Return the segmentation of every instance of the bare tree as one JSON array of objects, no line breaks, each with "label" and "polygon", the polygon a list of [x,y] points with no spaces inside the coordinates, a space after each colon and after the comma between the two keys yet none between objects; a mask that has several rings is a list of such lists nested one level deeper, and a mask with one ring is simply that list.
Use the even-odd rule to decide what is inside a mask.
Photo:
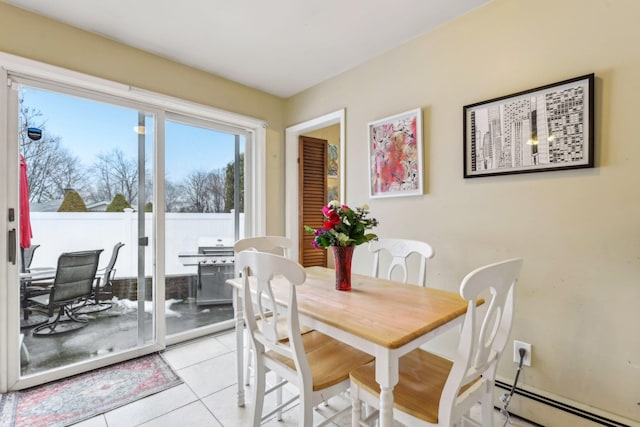
[{"label": "bare tree", "polygon": [[[19,99],[19,118],[20,122],[19,133],[20,149],[27,163],[29,182],[30,198],[31,202],[44,202],[49,200],[60,199],[64,197],[66,189],[72,188],[80,193],[84,192],[87,188],[86,174],[78,158],[74,156],[61,145],[61,137],[49,134],[46,130],[46,123],[42,118],[42,113],[25,105],[23,99]],[[42,138],[37,141],[30,140],[26,130],[31,127],[42,129]]]},{"label": "bare tree", "polygon": [[224,212],[225,194],[225,178],[223,170],[215,170],[210,173],[209,182],[209,186],[208,190],[212,200],[212,204],[213,212]]},{"label": "bare tree", "polygon": [[91,192],[90,198],[93,202],[104,201],[111,201],[116,194],[112,187],[111,181],[112,181],[109,164],[105,162],[99,161],[93,164],[92,170],[94,177],[94,186]]},{"label": "bare tree", "polygon": [[185,178],[183,186],[185,195],[187,199],[188,205],[187,210],[193,212],[210,212],[210,204],[208,192],[209,182],[209,173],[202,171],[193,172]]},{"label": "bare tree", "polygon": [[214,170],[210,172],[198,171],[193,172],[183,181],[182,188],[186,199],[185,201],[187,206],[182,209],[192,212],[222,212],[224,205],[224,175],[222,170]]},{"label": "bare tree", "polygon": [[76,191],[81,195],[86,193],[89,187],[87,179],[87,174],[77,157],[73,156],[65,149],[61,149],[56,159],[57,165],[54,172],[49,177],[51,184],[55,189],[57,195],[64,195],[68,189],[72,189]]},{"label": "bare tree", "polygon": [[165,184],[165,212],[179,212],[181,205],[181,197],[182,191],[181,187],[166,179]]},{"label": "bare tree", "polygon": [[126,158],[122,150],[115,149],[108,153],[98,155],[98,160],[93,164],[93,169],[96,179],[95,185],[91,198],[96,201],[101,200],[112,200],[116,193],[122,194],[131,204],[137,199],[138,191],[137,185],[138,181],[138,166],[135,159]]}]

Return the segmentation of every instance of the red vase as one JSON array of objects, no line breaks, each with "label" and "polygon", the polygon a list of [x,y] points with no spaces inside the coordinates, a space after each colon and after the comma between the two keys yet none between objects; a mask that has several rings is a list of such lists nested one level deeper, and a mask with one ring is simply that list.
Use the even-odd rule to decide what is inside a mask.
[{"label": "red vase", "polygon": [[336,278],[336,289],[342,291],[351,291],[351,270],[352,258],[355,246],[348,246],[344,247],[340,246],[331,246],[333,252]]}]

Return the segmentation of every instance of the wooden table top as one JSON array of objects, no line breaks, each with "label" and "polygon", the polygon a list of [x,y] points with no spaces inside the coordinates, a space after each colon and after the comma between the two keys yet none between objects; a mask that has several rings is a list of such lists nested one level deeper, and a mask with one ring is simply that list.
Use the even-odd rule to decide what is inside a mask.
[{"label": "wooden table top", "polygon": [[[336,291],[335,286],[335,270],[319,267],[305,268],[308,277],[305,283],[297,288],[298,308],[300,313],[327,324],[338,328],[382,346],[393,349],[398,348],[464,314],[467,308],[467,303],[458,293],[396,282],[362,275],[352,274],[352,291]],[[271,286],[278,300],[286,301],[286,287],[279,287],[276,279]],[[241,287],[240,279],[232,279],[227,282],[233,286]]]}]

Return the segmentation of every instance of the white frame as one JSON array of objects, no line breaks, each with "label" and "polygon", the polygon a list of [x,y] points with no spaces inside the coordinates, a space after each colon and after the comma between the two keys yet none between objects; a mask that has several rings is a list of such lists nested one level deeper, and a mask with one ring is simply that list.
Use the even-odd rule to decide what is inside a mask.
[{"label": "white frame", "polygon": [[286,236],[291,239],[292,245],[290,256],[294,260],[299,261],[299,240],[298,236],[299,224],[299,207],[298,192],[299,188],[298,175],[298,140],[299,136],[309,132],[336,124],[340,124],[340,162],[339,166],[340,184],[340,202],[345,204],[346,196],[345,192],[346,186],[346,162],[345,153],[346,149],[345,128],[345,108],[314,118],[285,129],[286,138],[285,157],[286,174],[285,187],[286,195],[285,202],[286,210],[285,214]]},{"label": "white frame", "polygon": [[[47,85],[59,85],[92,98],[106,97],[112,103],[128,106],[134,105],[138,108],[158,114],[156,125],[156,138],[164,137],[164,126],[158,126],[159,117],[164,118],[165,112],[172,112],[245,129],[251,140],[247,142],[245,194],[251,195],[245,202],[245,209],[254,215],[245,215],[245,231],[256,234],[264,233],[266,221],[266,190],[264,177],[266,172],[266,122],[257,119],[114,82],[17,56],[0,52],[0,106],[9,106],[8,76],[13,75],[32,81],[40,81]],[[20,378],[19,337],[17,325],[19,304],[18,271],[17,266],[3,261],[0,265],[0,319],[8,320],[0,323],[0,393],[29,387],[160,350],[168,344],[174,343],[176,339],[167,340],[163,322],[156,322],[156,343],[109,356]],[[17,161],[14,165],[10,159],[17,159],[17,131],[7,121],[8,109],[0,108],[0,131],[6,132],[0,143],[0,167],[5,197],[0,197],[0,207],[6,209],[18,206]],[[156,281],[158,294],[164,294],[164,211],[154,210],[155,251],[154,255],[155,263],[153,274]],[[164,163],[160,157],[164,154],[164,141],[158,141],[154,155],[156,177],[164,177]],[[155,179],[154,200],[164,200],[164,179]],[[164,318],[164,305],[158,297],[155,308],[158,318]],[[3,214],[0,224],[6,230],[18,226],[18,222],[9,224]],[[189,339],[204,333],[201,328],[190,334],[182,334],[179,339]],[[0,254],[7,260],[6,245],[0,245]],[[223,327],[228,327],[233,323],[230,319]]]},{"label": "white frame", "polygon": [[[369,197],[374,198],[396,197],[409,196],[419,196],[423,195],[423,183],[424,179],[423,172],[422,133],[422,115],[421,108],[417,108],[412,110],[407,111],[377,120],[368,124],[367,129],[367,135],[368,169],[369,173],[368,177]],[[373,182],[379,178],[379,171],[375,168],[373,158],[373,134],[372,129],[387,124],[394,126],[399,125],[402,120],[415,118],[416,123],[414,139],[416,143],[415,156],[416,177],[414,181],[417,185],[415,188],[405,189],[393,189],[385,191],[376,190]]]}]

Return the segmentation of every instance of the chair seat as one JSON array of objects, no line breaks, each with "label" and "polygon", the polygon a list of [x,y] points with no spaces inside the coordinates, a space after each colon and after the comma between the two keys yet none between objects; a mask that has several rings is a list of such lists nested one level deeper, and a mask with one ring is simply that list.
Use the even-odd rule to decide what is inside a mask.
[{"label": "chair seat", "polygon": [[[282,342],[288,342],[288,332],[287,317],[279,316],[276,325],[277,332],[279,337],[285,337],[280,340]],[[251,349],[248,345],[246,348],[246,356],[245,354],[246,364],[245,383],[247,386],[250,385],[250,379],[251,375],[250,373],[253,369],[251,365]],[[313,329],[303,325],[300,325],[300,333],[305,334],[313,330]],[[262,324],[263,320],[258,318],[256,321],[260,329],[263,328]],[[272,313],[266,317],[268,318],[272,318]]]},{"label": "chair seat", "polygon": [[43,306],[48,306],[49,304],[50,294],[48,293],[46,294],[40,295],[33,297],[29,298],[29,301],[34,302]]},{"label": "chair seat", "polygon": [[[372,361],[374,357],[334,339],[315,330],[312,330],[307,333],[302,335],[302,341],[311,371],[313,380],[313,391],[322,390],[344,381],[349,378],[349,372],[364,364]],[[287,365],[290,369],[295,370],[295,365],[293,360],[270,351],[265,355]]]},{"label": "chair seat", "polygon": [[29,285],[24,287],[24,289],[25,293],[29,295],[33,295],[49,293],[51,285],[37,286],[39,285]]},{"label": "chair seat", "polygon": [[[399,362],[399,382],[393,389],[394,401],[394,407],[415,417],[434,424],[438,423],[439,400],[453,364],[451,361],[418,348],[402,357]],[[379,395],[380,389],[375,377],[375,363],[371,362],[351,372],[351,380],[370,393]],[[461,392],[467,389],[472,384],[468,384],[462,388]]]},{"label": "chair seat", "polygon": [[51,284],[45,285],[26,285],[21,290],[21,302],[23,313],[20,322],[20,328],[31,328],[42,324],[48,321],[49,317],[44,308],[34,305],[31,299],[37,296],[44,295],[48,297],[49,296]]}]

